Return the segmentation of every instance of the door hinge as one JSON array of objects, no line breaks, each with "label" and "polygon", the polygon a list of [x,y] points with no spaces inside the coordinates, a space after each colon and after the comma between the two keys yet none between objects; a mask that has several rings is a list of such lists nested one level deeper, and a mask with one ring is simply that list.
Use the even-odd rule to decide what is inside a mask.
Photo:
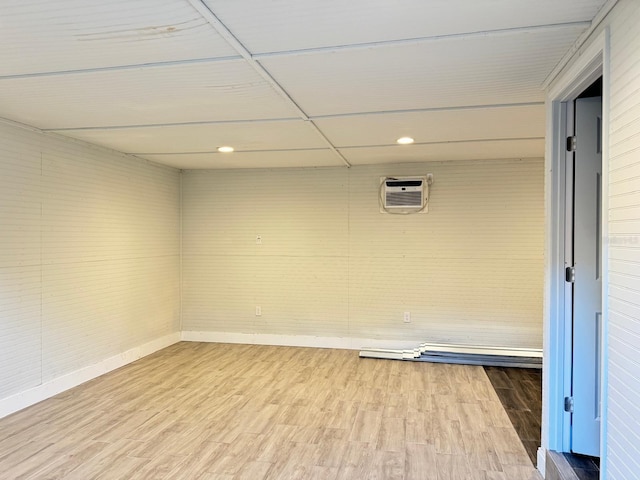
[{"label": "door hinge", "polygon": [[577,137],[575,136],[568,136],[566,140],[566,148],[568,152],[575,152],[577,148]]},{"label": "door hinge", "polygon": [[571,266],[572,267],[566,267],[565,272],[565,281],[569,283],[574,283],[575,281],[575,267]]},{"label": "door hinge", "polygon": [[564,400],[564,408],[565,412],[572,413],[573,413],[574,409],[574,401],[573,397],[565,397]]}]

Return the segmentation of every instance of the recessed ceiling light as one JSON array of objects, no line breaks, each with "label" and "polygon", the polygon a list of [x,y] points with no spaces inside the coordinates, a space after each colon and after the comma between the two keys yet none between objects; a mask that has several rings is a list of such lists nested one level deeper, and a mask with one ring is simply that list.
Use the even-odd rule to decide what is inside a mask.
[{"label": "recessed ceiling light", "polygon": [[234,151],[234,148],[230,146],[222,146],[217,148],[217,150],[222,153],[230,153]]},{"label": "recessed ceiling light", "polygon": [[410,137],[402,137],[397,139],[397,143],[402,145],[406,145],[414,143],[414,139]]}]

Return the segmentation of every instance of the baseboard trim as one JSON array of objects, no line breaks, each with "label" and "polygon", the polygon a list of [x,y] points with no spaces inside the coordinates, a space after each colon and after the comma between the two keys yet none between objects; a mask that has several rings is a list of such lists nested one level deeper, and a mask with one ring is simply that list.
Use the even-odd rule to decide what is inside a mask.
[{"label": "baseboard trim", "polygon": [[182,341],[199,342],[262,345],[291,346],[359,350],[366,346],[374,348],[415,348],[416,341],[399,341],[344,337],[328,337],[292,335],[255,334],[203,331],[182,331]]},{"label": "baseboard trim", "polygon": [[4,417],[88,381],[114,370],[176,343],[182,339],[179,331],[159,338],[106,359],[96,364],[88,366],[56,378],[29,389],[0,400],[0,418]]},{"label": "baseboard trim", "polygon": [[541,474],[543,478],[545,478],[546,470],[546,449],[542,447],[538,447],[537,454],[537,469]]},{"label": "baseboard trim", "polygon": [[[420,345],[419,341],[396,340],[353,337],[330,337],[295,335],[280,335],[256,333],[242,333],[211,331],[196,331],[182,330],[182,340],[192,342],[223,343],[258,345],[291,346],[359,350],[367,349],[372,350],[379,349],[400,350],[413,350]],[[430,344],[430,348],[444,350],[457,349],[461,351],[467,351],[471,349],[495,350],[528,357],[537,357],[541,355],[541,351],[536,349],[501,347],[491,347],[445,344]]]}]

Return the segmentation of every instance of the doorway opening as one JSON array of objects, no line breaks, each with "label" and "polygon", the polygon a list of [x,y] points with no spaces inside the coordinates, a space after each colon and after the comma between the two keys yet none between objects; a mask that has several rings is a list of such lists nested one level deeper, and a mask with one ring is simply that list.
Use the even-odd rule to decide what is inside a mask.
[{"label": "doorway opening", "polygon": [[[558,457],[565,459],[564,454],[581,454],[590,467],[597,466],[597,456],[606,454],[607,318],[608,249],[607,244],[608,226],[605,213],[608,208],[608,130],[609,34],[606,28],[581,53],[577,60],[558,77],[548,92],[547,109],[548,117],[545,187],[546,203],[545,292],[542,447],[538,454],[538,467],[543,471]],[[606,475],[606,459],[602,457],[602,475]]]},{"label": "doorway opening", "polygon": [[599,473],[601,416],[602,302],[602,80],[601,76],[571,102],[567,102],[567,137],[565,234],[565,280],[567,284],[566,309],[570,313],[565,319],[571,332],[570,343],[566,346],[571,353],[570,390],[564,398],[565,409],[570,422],[568,458],[570,465],[584,465],[579,471],[588,470],[592,476]]}]

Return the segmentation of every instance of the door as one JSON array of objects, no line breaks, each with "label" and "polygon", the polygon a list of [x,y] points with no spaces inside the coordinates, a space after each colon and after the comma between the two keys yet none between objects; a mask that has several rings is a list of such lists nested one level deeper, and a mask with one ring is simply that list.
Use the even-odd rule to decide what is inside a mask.
[{"label": "door", "polygon": [[573,295],[572,362],[572,389],[573,407],[571,431],[571,450],[575,453],[593,456],[600,456],[600,385],[602,288],[601,271],[601,176],[602,168],[601,137],[602,97],[578,98],[575,102],[575,138],[573,178],[573,258],[574,272]]}]

